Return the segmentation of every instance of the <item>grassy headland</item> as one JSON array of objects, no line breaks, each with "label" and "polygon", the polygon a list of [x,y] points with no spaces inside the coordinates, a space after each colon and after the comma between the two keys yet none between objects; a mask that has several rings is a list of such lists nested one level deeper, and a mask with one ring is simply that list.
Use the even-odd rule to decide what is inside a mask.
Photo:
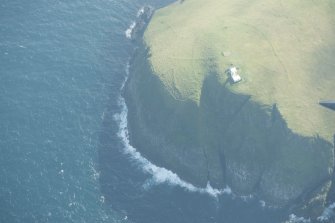
[{"label": "grassy headland", "polygon": [[[231,186],[235,193],[243,195],[254,194],[271,205],[280,206],[302,204],[314,210],[322,210],[330,191],[334,164],[334,154],[333,135],[335,131],[335,113],[318,105],[319,100],[335,97],[335,76],[333,72],[335,65],[335,2],[328,0],[315,1],[309,0],[276,1],[258,0],[213,0],[209,1],[197,0],[186,0],[181,3],[177,2],[156,12],[144,35],[144,43],[135,56],[126,92],[126,100],[129,107],[129,124],[131,141],[140,151],[152,161],[172,170],[188,181],[204,187],[208,181],[215,187]],[[241,69],[242,82],[231,85],[225,71],[232,63]]]},{"label": "grassy headland", "polygon": [[310,0],[274,1],[256,0],[252,1],[246,0],[211,0],[210,2],[201,0],[186,0],[181,4],[177,2],[167,7],[157,11],[145,34],[145,41],[150,49],[150,61],[153,69],[168,90],[176,99],[183,100],[191,99],[199,103],[204,79],[210,70],[214,69],[221,77],[221,83],[225,82],[227,77],[224,72],[231,63],[240,67],[243,83],[228,87],[234,92],[251,95],[253,100],[262,105],[271,105],[275,103],[286,121],[290,129],[299,134],[306,136],[312,136],[319,135],[332,143],[335,130],[335,115],[330,111],[317,105],[320,99],[335,98],[335,2],[330,0],[314,1]]}]

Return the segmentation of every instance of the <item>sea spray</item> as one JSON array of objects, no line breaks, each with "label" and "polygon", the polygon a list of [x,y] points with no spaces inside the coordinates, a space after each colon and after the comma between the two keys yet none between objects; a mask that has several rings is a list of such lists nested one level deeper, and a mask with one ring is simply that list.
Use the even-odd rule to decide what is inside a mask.
[{"label": "sea spray", "polygon": [[144,6],[137,12],[137,16],[136,20],[131,22],[131,24],[127,30],[125,31],[125,35],[127,39],[134,40],[138,37],[139,34],[143,32],[152,16],[154,11],[154,8],[150,6]]},{"label": "sea spray", "polygon": [[127,39],[131,39],[133,30],[135,28],[136,24],[136,22],[132,22],[128,29],[125,31],[125,35]]},{"label": "sea spray", "polygon": [[335,203],[333,203],[326,208],[325,209],[322,214],[322,215],[317,218],[318,221],[322,222],[326,222],[330,220],[330,218],[334,217],[335,215],[334,208],[335,210]]},{"label": "sea spray", "polygon": [[[129,138],[128,123],[127,119],[128,109],[124,98],[120,93],[118,100],[118,104],[121,110],[120,113],[114,114],[114,120],[118,123],[119,127],[118,136],[122,141],[123,145],[123,152],[128,155],[131,159],[135,161],[142,170],[146,173],[150,174],[153,178],[146,182],[146,186],[150,186],[158,184],[166,183],[173,186],[179,186],[191,192],[195,192],[204,193],[209,195],[215,197],[222,194],[232,194],[231,190],[228,186],[223,189],[214,189],[209,182],[205,188],[201,188],[197,187],[190,183],[183,180],[175,173],[165,168],[157,166],[152,163],[147,159],[140,154],[130,143]],[[126,75],[124,80],[121,86],[120,92],[122,92],[129,76],[130,63],[128,62],[126,66]]]},{"label": "sea spray", "polygon": [[311,223],[311,220],[310,219],[306,219],[302,217],[299,217],[293,214],[290,214],[289,216],[289,220],[285,222],[288,223]]}]

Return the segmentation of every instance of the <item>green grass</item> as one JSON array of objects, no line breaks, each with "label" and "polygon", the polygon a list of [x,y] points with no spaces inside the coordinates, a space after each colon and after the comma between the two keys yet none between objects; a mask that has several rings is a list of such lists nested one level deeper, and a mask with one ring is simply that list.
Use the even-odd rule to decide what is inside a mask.
[{"label": "green grass", "polygon": [[[330,99],[335,98],[335,0],[322,0],[318,1],[308,0],[273,1],[261,0],[213,0],[209,1],[197,0],[186,0],[182,4],[176,3],[157,11],[147,29],[144,39],[146,44],[150,49],[150,62],[154,72],[175,99],[185,101],[190,99],[199,104],[204,80],[207,74],[214,69],[220,76],[223,84],[227,78],[224,72],[231,63],[241,68],[242,83],[228,87],[232,92],[251,95],[253,100],[262,106],[276,103],[289,128],[300,135],[307,136],[319,135],[328,141],[332,141],[332,136],[335,132],[335,113],[318,105],[319,99]],[[223,56],[224,52],[229,52],[229,56]]]}]

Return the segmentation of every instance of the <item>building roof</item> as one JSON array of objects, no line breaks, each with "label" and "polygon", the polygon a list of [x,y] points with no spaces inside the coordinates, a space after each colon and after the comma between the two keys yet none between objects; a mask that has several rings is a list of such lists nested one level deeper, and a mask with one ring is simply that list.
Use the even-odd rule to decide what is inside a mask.
[{"label": "building roof", "polygon": [[234,83],[236,83],[242,80],[242,79],[238,73],[237,72],[237,68],[235,67],[230,67],[229,70],[230,75]]}]

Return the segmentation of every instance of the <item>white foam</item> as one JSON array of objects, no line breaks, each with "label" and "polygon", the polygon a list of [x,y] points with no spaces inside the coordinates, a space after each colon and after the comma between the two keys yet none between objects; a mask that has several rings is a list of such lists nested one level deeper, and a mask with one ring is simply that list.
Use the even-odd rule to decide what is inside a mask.
[{"label": "white foam", "polygon": [[[131,39],[132,38],[132,34],[134,29],[136,25],[136,23],[137,22],[133,21],[125,32],[125,35],[127,39]],[[137,18],[138,18],[143,15],[144,11],[145,13],[144,7],[143,7],[139,9],[137,13]]]},{"label": "white foam", "polygon": [[139,16],[143,15],[144,11],[144,7],[143,7],[139,9],[137,13],[137,17],[141,17]]},{"label": "white foam", "polygon": [[254,199],[254,195],[252,194],[248,194],[250,195],[242,195],[238,197],[245,202],[247,202]]},{"label": "white foam", "polygon": [[299,217],[294,214],[290,214],[292,215],[289,215],[289,218],[288,223],[310,223],[311,221],[310,219],[306,219],[302,217]]},{"label": "white foam", "polygon": [[266,202],[264,200],[260,200],[259,202],[262,208],[266,207]]},{"label": "white foam", "polygon": [[125,35],[127,39],[131,39],[133,30],[135,28],[136,24],[135,22],[132,22],[128,29],[125,31]]},{"label": "white foam", "polygon": [[100,199],[99,199],[101,203],[105,203],[105,197],[104,196],[100,196]]},{"label": "white foam", "polygon": [[91,174],[90,172],[91,177],[94,181],[98,181],[100,177],[100,173],[97,169],[95,164],[94,164],[91,160],[89,164],[90,170]]},{"label": "white foam", "polygon": [[[219,189],[213,188],[209,182],[205,188],[201,188],[197,187],[190,183],[183,180],[175,173],[165,168],[157,166],[152,163],[144,157],[130,144],[127,119],[128,109],[125,102],[125,99],[120,95],[118,100],[118,104],[121,108],[121,112],[113,115],[115,120],[119,126],[118,137],[122,140],[123,144],[123,152],[128,155],[131,159],[135,161],[140,168],[146,173],[150,174],[153,178],[146,182],[144,186],[146,187],[159,184],[166,183],[173,186],[179,186],[191,192],[205,193],[211,196],[216,197],[222,194],[232,194],[231,190],[228,186],[223,189]],[[121,88],[121,92],[122,92],[129,75],[129,69],[130,65],[127,62],[126,71],[126,77],[122,84]]]},{"label": "white foam", "polygon": [[323,222],[328,221],[331,217],[335,216],[335,212],[334,211],[335,207],[335,203],[333,203],[326,208],[325,209],[322,214],[322,215],[317,218],[318,221]]}]

